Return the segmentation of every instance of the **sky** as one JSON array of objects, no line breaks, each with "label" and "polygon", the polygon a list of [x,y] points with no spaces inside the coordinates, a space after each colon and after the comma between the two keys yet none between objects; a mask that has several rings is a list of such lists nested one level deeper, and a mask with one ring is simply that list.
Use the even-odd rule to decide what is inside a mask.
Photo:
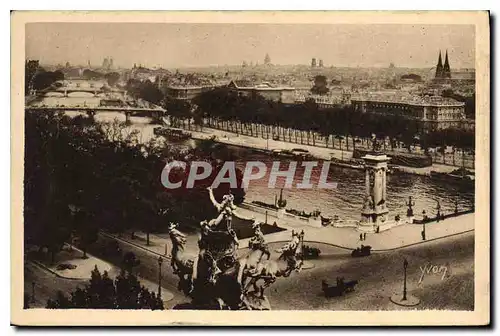
[{"label": "sky", "polygon": [[244,62],[262,63],[267,52],[273,64],[310,64],[312,58],[322,59],[325,66],[347,67],[385,67],[392,63],[400,67],[432,67],[436,65],[439,51],[448,51],[452,68],[474,68],[475,33],[473,25],[419,25],[329,24],[236,24],[150,23],[31,23],[26,25],[26,59],[39,59],[42,64],[87,64],[88,59],[92,65],[101,65],[104,57],[113,57],[115,66],[130,67],[135,63],[150,67],[178,68],[217,65],[238,65]]}]

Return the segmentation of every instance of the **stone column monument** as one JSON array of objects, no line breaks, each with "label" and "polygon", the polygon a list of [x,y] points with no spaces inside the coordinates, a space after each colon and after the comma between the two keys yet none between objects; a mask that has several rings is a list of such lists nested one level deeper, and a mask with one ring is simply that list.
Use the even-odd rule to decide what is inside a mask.
[{"label": "stone column monument", "polygon": [[363,232],[377,232],[388,228],[392,226],[389,221],[388,214],[388,209],[386,203],[386,184],[387,162],[391,159],[384,154],[373,153],[375,154],[369,154],[363,157],[365,164],[365,198],[360,221],[358,224],[358,231]]}]

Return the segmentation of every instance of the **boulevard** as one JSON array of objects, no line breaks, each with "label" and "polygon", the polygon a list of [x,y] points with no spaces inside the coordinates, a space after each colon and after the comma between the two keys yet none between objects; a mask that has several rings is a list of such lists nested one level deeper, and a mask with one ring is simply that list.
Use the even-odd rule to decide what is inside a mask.
[{"label": "boulevard", "polygon": [[[268,294],[273,304],[273,309],[286,310],[290,308],[308,310],[400,310],[401,308],[390,301],[391,294],[402,291],[402,258],[407,258],[410,263],[408,278],[409,292],[419,297],[423,302],[417,309],[445,309],[468,310],[473,309],[474,267],[474,232],[468,232],[461,234],[390,251],[375,253],[365,258],[351,258],[351,250],[318,243],[307,243],[322,250],[321,257],[311,261],[314,267],[293,275],[293,277],[280,279]],[[82,280],[67,280],[48,273],[33,264],[27,264],[25,286],[27,292],[31,293],[31,281],[36,281],[36,298],[38,306],[42,306],[47,298],[54,297],[58,290],[71,291],[86,283]],[[157,254],[118,240],[123,251],[133,251],[141,262],[137,270],[138,276],[156,283],[158,274]],[[359,280],[357,291],[335,298],[325,298],[321,291],[321,279],[333,284],[337,276]],[[178,278],[171,273],[170,262],[166,262],[163,280],[165,290],[173,296],[165,304],[167,308],[186,301],[186,297],[176,289]],[[429,274],[419,284],[422,274],[421,269],[429,265],[445,265],[450,270],[444,280],[441,275]],[[93,254],[110,262],[119,263],[98,250],[111,241],[108,236],[102,235],[91,250]],[[271,247],[276,248],[283,244],[272,242]],[[239,252],[245,254],[245,249]]]}]

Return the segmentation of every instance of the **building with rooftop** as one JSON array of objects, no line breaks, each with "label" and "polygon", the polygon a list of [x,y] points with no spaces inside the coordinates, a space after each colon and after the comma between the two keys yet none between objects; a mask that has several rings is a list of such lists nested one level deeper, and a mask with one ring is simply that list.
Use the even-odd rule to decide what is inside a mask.
[{"label": "building with rooftop", "polygon": [[475,85],[475,69],[465,69],[459,70],[457,69],[453,70],[451,69],[447,50],[445,56],[444,65],[442,60],[441,51],[439,52],[438,61],[436,67],[435,75],[433,81],[435,84],[454,85],[466,84]]},{"label": "building with rooftop", "polygon": [[445,98],[438,96],[423,97],[417,96],[400,96],[364,95],[350,99],[354,109],[366,113],[370,113],[388,115],[395,115],[419,121],[424,128],[432,130],[443,129],[453,127],[465,127],[466,120],[465,113],[465,103],[449,98]]},{"label": "building with rooftop", "polygon": [[249,96],[258,94],[269,100],[281,102],[285,104],[291,104],[295,102],[295,88],[275,85],[270,84],[272,83],[264,82],[259,84],[255,84],[248,80],[234,80],[229,83],[227,87],[238,92],[239,95],[244,95]]},{"label": "building with rooftop", "polygon": [[211,90],[215,88],[215,86],[206,86],[184,85],[168,85],[165,90],[166,96],[172,99],[190,101],[200,94],[207,91]]},{"label": "building with rooftop", "polygon": [[295,104],[301,104],[309,100],[313,100],[317,105],[319,109],[325,109],[334,107],[338,106],[349,105],[351,102],[351,93],[346,90],[336,91],[331,91],[325,95],[319,95],[313,94],[308,90],[304,90],[298,91],[297,89],[295,96]]}]

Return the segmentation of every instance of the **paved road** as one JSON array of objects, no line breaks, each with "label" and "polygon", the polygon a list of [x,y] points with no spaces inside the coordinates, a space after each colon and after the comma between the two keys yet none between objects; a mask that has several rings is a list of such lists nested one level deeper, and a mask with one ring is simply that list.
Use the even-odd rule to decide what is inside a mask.
[{"label": "paved road", "polygon": [[[408,291],[422,300],[417,309],[445,309],[468,310],[474,309],[474,233],[465,234],[394,251],[376,253],[364,258],[352,258],[349,253],[341,249],[330,248],[323,253],[321,259],[312,261],[316,268],[293,274],[289,279],[279,279],[270,289],[268,295],[273,309],[298,309],[313,310],[317,309],[340,310],[402,310],[402,307],[394,305],[389,299],[393,293],[402,291],[403,281],[403,258],[406,257],[409,263],[408,272]],[[321,279],[333,284],[337,276],[343,276],[347,280],[359,280],[357,290],[339,298],[325,298],[321,293]],[[422,272],[420,268],[429,267],[429,265],[443,266],[447,267],[447,274],[443,280],[443,270],[437,274],[426,274],[419,285]]]},{"label": "paved road", "polygon": [[[366,258],[351,258],[349,250],[318,243],[308,243],[308,245],[319,247],[322,251],[321,259],[312,261],[316,267],[294,274],[289,278],[279,280],[270,288],[269,295],[275,309],[322,309],[326,308],[338,310],[347,309],[398,309],[388,300],[392,293],[402,289],[402,257],[407,257],[410,263],[408,271],[408,289],[423,299],[421,307],[445,309],[473,309],[473,294],[474,232],[462,234],[393,251],[376,253]],[[330,282],[335,281],[335,276],[343,276],[347,279],[360,279],[359,291],[339,299],[326,299],[321,296],[320,281],[324,279]],[[157,267],[157,257],[141,248],[123,242],[119,243],[124,249],[133,251],[142,261],[138,271],[142,277],[155,279]],[[430,274],[425,277],[419,286],[418,281],[422,273],[420,269],[431,264],[438,266],[446,266],[450,276],[441,281],[442,274]],[[177,277],[172,274],[169,265],[163,275],[167,286],[177,286]],[[168,303],[170,307],[187,299],[174,290],[174,300]],[[281,243],[270,244],[272,249],[280,247]]]},{"label": "paved road", "polygon": [[[298,273],[294,273],[288,278],[281,278],[269,289],[267,293],[274,309],[299,309],[316,310],[320,309],[343,310],[402,309],[389,301],[390,296],[395,292],[400,292],[402,288],[402,261],[405,256],[410,264],[408,268],[408,291],[421,298],[423,303],[417,309],[473,309],[474,287],[474,232],[463,234],[394,251],[375,253],[371,256],[363,258],[352,258],[348,250],[322,244],[308,243],[308,245],[319,247],[322,251],[321,259],[311,261],[315,267]],[[28,263],[26,273],[25,290],[31,294],[31,281],[35,278],[37,283],[36,294],[37,306],[44,306],[48,298],[53,296],[58,289],[68,293],[86,282],[58,278]],[[148,280],[148,285],[154,287],[158,280],[158,257],[154,254],[121,241],[119,243],[122,251],[133,251],[142,263],[135,270],[140,278]],[[340,298],[323,298],[321,291],[321,280],[324,279],[330,283],[334,283],[337,276],[343,276],[347,280],[355,279],[359,280],[357,291]],[[176,304],[188,301],[176,288],[178,278],[172,273],[168,260],[162,264],[163,276],[162,287],[174,294],[172,300],[165,303],[165,308],[170,308]],[[112,238],[100,236],[99,241],[88,251],[96,256],[118,265],[121,259],[117,256],[113,257],[103,252],[103,248]],[[426,274],[420,284],[418,283],[422,273],[421,269],[430,265],[447,267],[446,277],[442,279],[443,271],[438,274]],[[282,245],[279,243],[272,243],[271,250]]]},{"label": "paved road", "polygon": [[35,303],[30,303],[30,307],[45,307],[48,299],[51,298],[55,298],[58,290],[62,291],[64,293],[69,293],[75,290],[78,286],[82,287],[88,282],[84,280],[72,280],[60,278],[37,265],[30,262],[26,262],[24,268],[24,291],[31,296],[32,294],[32,282],[35,282]]}]

